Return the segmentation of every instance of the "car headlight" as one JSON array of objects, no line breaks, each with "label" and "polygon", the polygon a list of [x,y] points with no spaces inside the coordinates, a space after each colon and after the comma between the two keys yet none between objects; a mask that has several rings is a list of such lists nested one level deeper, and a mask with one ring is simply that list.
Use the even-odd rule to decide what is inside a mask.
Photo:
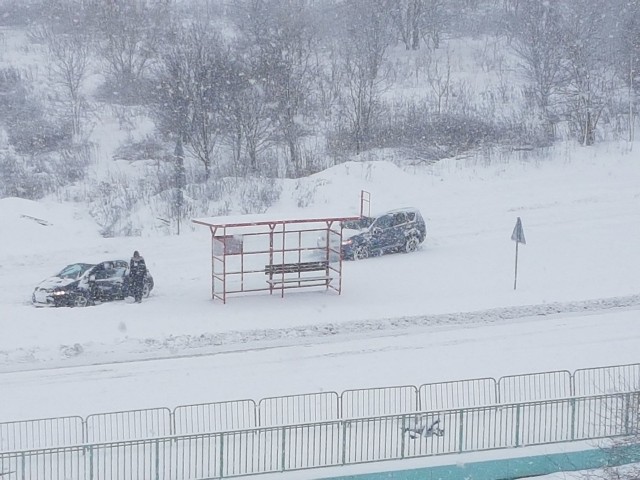
[{"label": "car headlight", "polygon": [[60,296],[67,295],[68,293],[67,291],[63,290],[56,290],[58,291],[53,291],[52,294],[54,296]]},{"label": "car headlight", "polygon": [[348,240],[343,240],[342,243],[343,246],[347,246],[352,244],[353,243],[353,239],[346,239]]}]

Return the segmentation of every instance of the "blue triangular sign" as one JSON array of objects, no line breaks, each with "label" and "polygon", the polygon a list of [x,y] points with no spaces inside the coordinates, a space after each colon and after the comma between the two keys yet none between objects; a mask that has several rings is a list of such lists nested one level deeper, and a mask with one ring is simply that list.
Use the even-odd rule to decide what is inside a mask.
[{"label": "blue triangular sign", "polygon": [[512,240],[518,243],[526,244],[526,242],[523,230],[521,219],[519,216],[518,218],[511,237]]}]

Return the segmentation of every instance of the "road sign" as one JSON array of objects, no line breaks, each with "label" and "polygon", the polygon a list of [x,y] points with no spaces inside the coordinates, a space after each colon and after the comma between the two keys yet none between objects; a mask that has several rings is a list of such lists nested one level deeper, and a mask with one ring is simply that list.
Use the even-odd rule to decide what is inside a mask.
[{"label": "road sign", "polygon": [[522,225],[521,218],[519,217],[518,216],[517,221],[512,234],[511,239],[517,243],[527,244],[526,243],[526,242]]},{"label": "road sign", "polygon": [[517,283],[518,263],[518,245],[521,243],[526,245],[526,242],[522,225],[521,217],[517,217],[517,221],[512,234],[511,239],[516,242],[515,259],[515,265],[514,286],[514,290],[516,290]]}]

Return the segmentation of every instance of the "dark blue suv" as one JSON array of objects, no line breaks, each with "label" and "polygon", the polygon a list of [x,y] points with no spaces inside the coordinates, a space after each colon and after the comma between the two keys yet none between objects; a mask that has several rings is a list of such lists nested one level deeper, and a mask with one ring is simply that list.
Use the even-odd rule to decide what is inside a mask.
[{"label": "dark blue suv", "polygon": [[426,224],[419,211],[414,208],[405,208],[390,211],[376,217],[363,217],[358,220],[343,222],[343,239],[341,248],[342,258],[356,260],[378,255],[395,252],[414,252],[426,237]]}]

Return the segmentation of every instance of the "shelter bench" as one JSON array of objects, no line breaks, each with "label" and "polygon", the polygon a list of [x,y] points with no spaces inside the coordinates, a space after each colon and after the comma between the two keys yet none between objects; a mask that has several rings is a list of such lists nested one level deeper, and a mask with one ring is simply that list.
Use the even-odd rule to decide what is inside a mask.
[{"label": "shelter bench", "polygon": [[[273,286],[278,284],[297,283],[328,282],[333,279],[328,273],[329,261],[315,261],[313,262],[304,262],[284,264],[275,264],[265,265],[265,274],[269,276],[266,282]],[[323,271],[326,275],[316,276],[300,276],[305,272],[314,272],[317,271]],[[296,274],[296,276],[284,276],[288,274]],[[279,275],[279,278],[274,278],[274,275]]]}]

